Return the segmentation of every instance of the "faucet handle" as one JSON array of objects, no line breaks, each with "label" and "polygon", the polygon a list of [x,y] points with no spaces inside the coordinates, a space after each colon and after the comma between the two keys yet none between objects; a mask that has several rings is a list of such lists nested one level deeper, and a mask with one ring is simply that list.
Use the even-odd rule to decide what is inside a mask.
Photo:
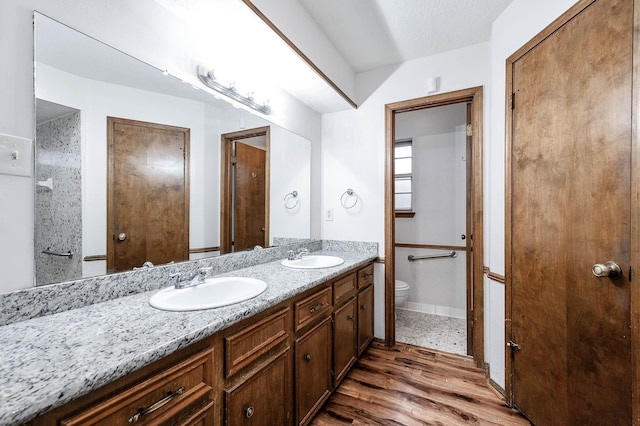
[{"label": "faucet handle", "polygon": [[213,268],[211,267],[203,267],[199,269],[198,272],[199,275],[204,277],[208,276],[210,272]]},{"label": "faucet handle", "polygon": [[180,273],[173,273],[169,275],[169,278],[172,280],[174,280],[174,284],[176,284],[180,283],[182,274]]}]

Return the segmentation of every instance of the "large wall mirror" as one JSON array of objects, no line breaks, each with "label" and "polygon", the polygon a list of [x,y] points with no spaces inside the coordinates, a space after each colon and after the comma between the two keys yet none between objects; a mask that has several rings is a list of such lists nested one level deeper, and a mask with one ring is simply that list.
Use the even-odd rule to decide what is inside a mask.
[{"label": "large wall mirror", "polygon": [[[146,261],[156,264],[220,255],[221,235],[234,235],[233,226],[246,221],[245,216],[233,217],[233,203],[242,197],[245,211],[257,214],[263,245],[273,245],[276,238],[310,238],[310,163],[311,149],[309,141],[258,116],[181,81],[56,21],[36,12],[34,16],[36,120],[35,199],[35,254],[36,286],[143,267]],[[262,153],[262,168],[242,164],[246,147]],[[263,188],[259,196],[246,189],[248,184],[235,180],[238,161],[251,185]],[[244,187],[242,195],[235,195],[236,185]],[[233,243],[222,252],[234,251]],[[250,240],[242,249],[254,244]]]}]

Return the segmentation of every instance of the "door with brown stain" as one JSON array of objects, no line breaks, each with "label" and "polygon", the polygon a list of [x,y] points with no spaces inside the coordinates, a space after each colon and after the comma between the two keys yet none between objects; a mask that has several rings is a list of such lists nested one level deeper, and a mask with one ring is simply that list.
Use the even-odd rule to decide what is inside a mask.
[{"label": "door with brown stain", "polygon": [[269,244],[265,240],[266,221],[265,204],[266,160],[266,151],[262,149],[237,141],[235,141],[235,150],[234,192],[233,221],[233,251],[239,251],[249,249],[259,245],[265,247]]},{"label": "door with brown stain", "polygon": [[[578,4],[555,29],[548,29],[509,59],[513,94],[508,174],[510,182],[507,222],[507,311],[507,337],[517,346],[507,350],[512,375],[511,394],[515,406],[536,424],[580,425],[585,424],[625,425],[632,421],[630,322],[631,156],[632,56],[633,0],[599,0]],[[620,266],[623,275],[618,278],[595,276],[592,267],[611,260]]]},{"label": "door with brown stain", "polygon": [[189,260],[189,129],[158,124],[108,117],[108,132],[107,235],[107,272],[125,271],[140,266],[146,261],[159,264]]}]

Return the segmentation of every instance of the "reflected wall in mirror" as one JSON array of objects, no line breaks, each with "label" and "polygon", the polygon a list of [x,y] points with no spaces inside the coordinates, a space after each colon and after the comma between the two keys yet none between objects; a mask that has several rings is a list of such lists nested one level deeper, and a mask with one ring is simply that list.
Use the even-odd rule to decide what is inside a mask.
[{"label": "reflected wall in mirror", "polygon": [[[310,238],[310,142],[245,110],[236,108],[205,90],[199,90],[142,62],[36,12],[34,16],[36,119],[36,172],[35,252],[36,286],[107,273],[107,240],[119,241],[122,231],[107,232],[107,190],[109,155],[107,140],[107,116],[189,129],[189,150],[185,167],[188,172],[188,257],[192,259],[219,254],[221,202],[221,135],[246,129],[269,127],[270,141],[266,154],[268,161],[265,187],[270,195],[264,209],[268,212],[268,245],[273,245],[273,238]],[[283,202],[292,191],[297,191],[299,203],[293,210]],[[137,260],[131,264],[141,268],[146,260]],[[114,208],[128,208],[115,202]],[[159,174],[161,167],[151,168]],[[153,203],[147,203],[146,208],[153,208]],[[153,242],[162,245],[163,240]]]}]

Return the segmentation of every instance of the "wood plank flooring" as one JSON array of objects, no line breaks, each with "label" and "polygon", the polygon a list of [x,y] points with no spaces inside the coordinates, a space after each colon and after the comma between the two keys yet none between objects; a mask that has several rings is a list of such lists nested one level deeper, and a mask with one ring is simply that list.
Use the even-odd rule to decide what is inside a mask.
[{"label": "wood plank flooring", "polygon": [[464,424],[499,425],[531,425],[528,421],[516,411],[510,409],[488,385],[483,371],[475,367],[471,358],[399,343],[393,348],[386,348],[382,342],[374,341],[362,356],[311,423],[314,426],[359,425],[455,425]]}]

